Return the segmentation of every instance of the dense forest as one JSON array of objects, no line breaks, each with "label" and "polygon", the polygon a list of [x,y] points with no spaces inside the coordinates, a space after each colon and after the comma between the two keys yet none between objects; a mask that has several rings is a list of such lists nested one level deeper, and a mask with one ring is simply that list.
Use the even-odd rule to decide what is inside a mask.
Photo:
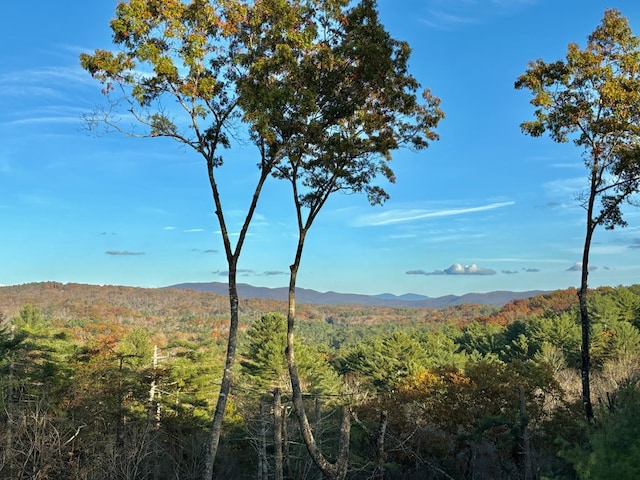
[{"label": "dense forest", "polygon": [[[440,310],[350,306],[300,305],[296,354],[312,425],[320,449],[330,458],[337,453],[340,430],[339,406],[349,404],[352,410],[348,479],[566,479],[637,478],[640,473],[640,285],[592,290],[588,299],[592,319],[592,388],[596,414],[595,422],[585,421],[580,394],[580,322],[576,289],[567,289],[494,307],[467,305]],[[0,479],[201,479],[207,438],[225,354],[226,297],[192,291],[50,283],[0,287],[0,433]],[[278,466],[287,478],[316,480],[320,476],[304,447],[291,403],[289,378],[284,353],[287,332],[284,302],[242,299],[239,355],[214,477],[272,479]]]}]

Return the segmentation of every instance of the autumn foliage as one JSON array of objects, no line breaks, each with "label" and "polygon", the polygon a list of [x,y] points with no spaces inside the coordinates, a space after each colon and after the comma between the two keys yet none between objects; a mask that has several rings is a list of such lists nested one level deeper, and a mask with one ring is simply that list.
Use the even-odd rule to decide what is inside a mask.
[{"label": "autumn foliage", "polygon": [[[574,289],[512,302],[489,313],[478,305],[437,311],[380,307],[300,305],[299,356],[305,399],[313,429],[328,455],[334,454],[339,425],[335,407],[347,401],[354,411],[349,478],[367,478],[384,473],[384,478],[455,478],[512,479],[536,470],[550,478],[590,479],[591,463],[610,459],[626,471],[635,472],[607,441],[620,437],[632,451],[638,439],[627,421],[633,414],[640,363],[640,286],[595,289],[589,302],[594,320],[594,391],[603,409],[596,411],[603,424],[588,429],[582,420],[578,363],[580,326]],[[191,291],[44,283],[0,288],[0,357],[4,442],[0,474],[15,479],[27,470],[46,478],[160,478],[168,472],[178,472],[179,478],[198,478],[202,471],[203,451],[224,358],[224,337],[211,333],[212,326],[223,325],[223,297]],[[249,299],[242,302],[241,360],[235,373],[236,392],[229,401],[217,470],[221,477],[246,475],[273,464],[274,428],[272,409],[274,389],[278,387],[285,412],[292,405],[284,358],[284,303]],[[282,416],[283,468],[296,478],[314,470],[294,422]]]}]

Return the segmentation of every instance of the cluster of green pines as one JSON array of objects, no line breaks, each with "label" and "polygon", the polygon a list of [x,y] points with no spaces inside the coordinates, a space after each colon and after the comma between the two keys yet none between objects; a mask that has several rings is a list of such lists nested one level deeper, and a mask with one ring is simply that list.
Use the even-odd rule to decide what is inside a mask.
[{"label": "cluster of green pines", "polygon": [[[600,479],[615,473],[616,478],[636,478],[640,472],[637,453],[640,448],[640,376],[640,286],[600,289],[589,296],[592,325],[593,394],[597,412],[595,422],[586,422],[580,402],[580,325],[577,304],[541,313],[516,315],[507,323],[493,323],[491,315],[465,324],[394,325],[380,320],[372,325],[359,326],[319,319],[299,323],[296,357],[316,436],[329,457],[337,446],[340,405],[350,405],[354,413],[351,439],[350,478]],[[127,479],[201,478],[208,432],[224,358],[224,343],[206,334],[206,328],[169,332],[91,319],[64,320],[26,304],[17,316],[3,320],[0,332],[0,423],[1,441],[0,478]],[[290,400],[290,387],[284,351],[286,343],[286,320],[280,313],[267,313],[251,320],[241,336],[240,351],[216,469],[217,478],[273,478],[274,432],[274,401],[279,402],[285,478],[319,478],[300,439]]]}]

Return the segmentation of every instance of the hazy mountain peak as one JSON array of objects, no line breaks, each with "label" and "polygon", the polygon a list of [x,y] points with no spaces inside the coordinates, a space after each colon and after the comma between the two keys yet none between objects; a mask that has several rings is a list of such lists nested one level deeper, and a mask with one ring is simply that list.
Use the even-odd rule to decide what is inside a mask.
[{"label": "hazy mountain peak", "polygon": [[[540,291],[517,292],[501,291],[482,293],[471,293],[460,296],[450,295],[434,298],[423,295],[411,293],[400,295],[386,293],[375,295],[371,295],[329,292],[320,292],[310,289],[296,288],[296,298],[298,303],[334,305],[341,304],[349,304],[379,306],[431,308],[443,308],[448,306],[464,304],[473,304],[501,306],[514,299],[527,298],[548,292]],[[288,291],[287,287],[272,288],[264,287],[256,287],[242,283],[237,285],[240,297],[286,301]],[[164,288],[188,289],[228,296],[228,284],[219,282],[210,282],[208,283],[185,283],[168,286]]]}]

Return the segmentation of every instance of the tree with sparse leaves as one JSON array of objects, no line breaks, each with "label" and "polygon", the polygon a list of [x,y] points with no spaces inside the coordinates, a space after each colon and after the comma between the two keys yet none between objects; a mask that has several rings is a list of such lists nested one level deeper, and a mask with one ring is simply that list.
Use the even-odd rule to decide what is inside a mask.
[{"label": "tree with sparse leaves", "polygon": [[546,132],[556,142],[571,141],[584,151],[583,159],[588,172],[586,190],[577,198],[586,212],[586,229],[582,257],[580,289],[578,293],[582,332],[581,354],[582,399],[587,419],[594,418],[590,389],[590,320],[587,299],[590,248],[596,228],[600,226],[611,229],[628,225],[623,218],[623,204],[632,202],[640,186],[640,39],[632,33],[627,19],[614,9],[605,10],[601,24],[589,35],[586,47],[582,49],[575,43],[569,44],[566,59],[548,63],[540,59],[530,63],[525,73],[518,78],[515,84],[516,89],[529,89],[533,96],[531,103],[535,108],[535,119],[521,124],[522,131],[537,138]]}]

